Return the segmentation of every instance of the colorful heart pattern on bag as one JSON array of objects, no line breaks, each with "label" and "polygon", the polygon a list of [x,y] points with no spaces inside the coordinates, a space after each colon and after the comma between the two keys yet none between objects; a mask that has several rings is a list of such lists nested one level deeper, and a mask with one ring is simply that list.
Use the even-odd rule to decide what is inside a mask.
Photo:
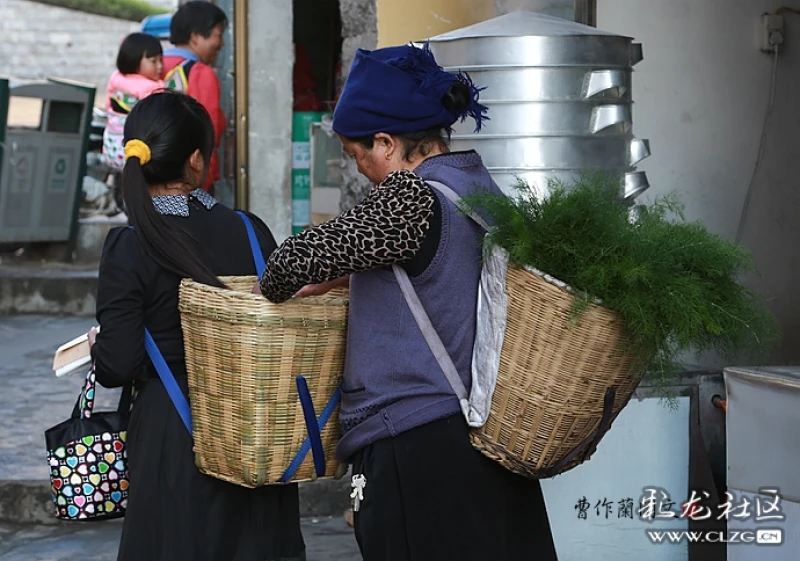
[{"label": "colorful heart pattern on bag", "polygon": [[127,505],[129,482],[126,466],[126,430],[115,433],[108,432],[95,436],[85,437],[48,452],[48,461],[51,472],[51,492],[57,518],[78,520],[123,513]]}]

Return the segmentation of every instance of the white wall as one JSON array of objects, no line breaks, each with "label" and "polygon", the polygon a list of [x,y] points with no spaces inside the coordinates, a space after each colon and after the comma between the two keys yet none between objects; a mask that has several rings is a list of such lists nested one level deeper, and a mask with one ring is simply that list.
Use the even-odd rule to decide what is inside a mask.
[{"label": "white wall", "polygon": [[[785,5],[800,9],[799,0],[597,0],[597,27],[630,36],[643,43],[644,60],[636,66],[633,78],[634,126],[638,136],[651,139],[652,155],[638,168],[646,170],[652,187],[645,195],[645,199],[678,189],[690,220],[702,220],[710,230],[734,240],[755,163],[768,99],[772,59],[757,49],[757,28],[760,14]],[[778,77],[773,116],[768,132],[763,159],[755,184],[741,244],[753,252],[763,278],[753,280],[751,285],[775,298],[772,305],[781,322],[785,338],[772,363],[800,363],[800,220],[800,145],[794,136],[800,128],[800,16],[788,14],[786,18],[786,44],[778,62]],[[703,366],[721,366],[716,360],[708,358]]]},{"label": "white wall", "polygon": [[[654,505],[660,515],[667,510],[679,510],[681,503],[689,499],[689,432],[689,397],[677,397],[675,410],[671,410],[658,399],[632,399],[618,417],[590,460],[575,468],[553,478],[542,480],[541,484],[559,561],[617,561],[621,560],[652,561],[688,561],[687,543],[656,546],[648,538],[647,531],[688,530],[687,519],[665,518],[648,519],[639,508],[650,503],[641,500],[651,496],[651,489],[660,488],[669,498],[663,502],[660,490],[655,498],[659,501]],[[633,504],[631,517],[620,516],[620,502],[630,498]],[[578,503],[590,505],[585,517],[580,519]],[[606,518],[606,503],[613,503]],[[667,504],[670,500],[676,504],[670,508]]]},{"label": "white wall", "polygon": [[108,79],[115,69],[119,45],[126,35],[138,29],[139,24],[23,0],[0,0],[0,76],[22,79],[41,79],[49,77],[65,78],[90,83],[96,86],[98,93],[97,100],[101,104]]}]

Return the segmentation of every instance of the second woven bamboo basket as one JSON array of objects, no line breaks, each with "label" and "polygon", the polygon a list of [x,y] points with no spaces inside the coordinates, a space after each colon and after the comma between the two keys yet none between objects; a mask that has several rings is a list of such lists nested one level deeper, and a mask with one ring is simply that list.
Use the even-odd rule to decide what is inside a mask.
[{"label": "second woven bamboo basket", "polygon": [[[511,471],[530,478],[550,477],[568,470],[588,459],[611,421],[627,403],[640,380],[645,367],[630,353],[621,320],[613,311],[591,303],[576,325],[571,322],[574,298],[568,287],[552,281],[540,273],[509,266],[506,278],[508,301],[507,323],[500,359],[500,367],[488,419],[484,426],[471,432],[473,446]],[[610,418],[604,421],[604,403],[608,403]]]}]

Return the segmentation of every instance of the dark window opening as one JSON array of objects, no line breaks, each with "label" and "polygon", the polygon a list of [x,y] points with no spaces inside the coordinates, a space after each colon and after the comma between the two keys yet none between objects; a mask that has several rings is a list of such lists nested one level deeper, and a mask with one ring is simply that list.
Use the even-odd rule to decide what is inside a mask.
[{"label": "dark window opening", "polygon": [[340,61],[342,38],[340,10],[339,0],[293,0],[294,26],[293,33],[295,49],[294,85],[294,111],[332,111],[340,86],[341,66]]}]

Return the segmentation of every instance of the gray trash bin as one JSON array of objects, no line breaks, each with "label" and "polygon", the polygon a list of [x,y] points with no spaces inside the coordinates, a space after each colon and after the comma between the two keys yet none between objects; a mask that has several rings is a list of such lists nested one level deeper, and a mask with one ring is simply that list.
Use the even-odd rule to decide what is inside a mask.
[{"label": "gray trash bin", "polygon": [[[0,113],[8,112],[8,119],[1,123],[0,139],[4,144],[0,166],[0,242],[68,242],[74,233],[81,192],[80,186],[86,169],[85,157],[95,90],[91,85],[52,81],[17,84],[11,83]],[[23,118],[15,114],[15,108],[22,108]]]},{"label": "gray trash bin", "polygon": [[800,422],[800,367],[771,367],[767,368],[726,368],[724,372],[727,396],[727,436],[728,488],[735,511],[728,516],[728,561],[787,561],[800,559],[800,438],[796,435]]}]

